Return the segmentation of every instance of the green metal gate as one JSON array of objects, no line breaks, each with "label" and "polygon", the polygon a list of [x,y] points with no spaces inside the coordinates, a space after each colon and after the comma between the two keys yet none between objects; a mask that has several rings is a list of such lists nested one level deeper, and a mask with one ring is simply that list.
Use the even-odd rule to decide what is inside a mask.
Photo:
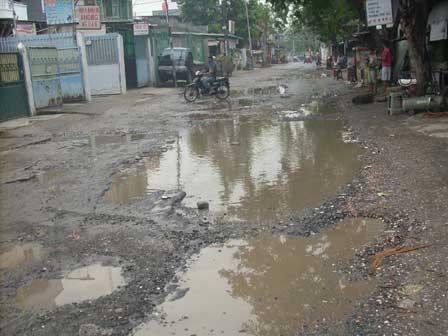
[{"label": "green metal gate", "polygon": [[201,36],[194,35],[192,34],[186,33],[180,36],[180,42],[182,47],[186,48],[190,48],[192,52],[194,61],[204,63],[206,62],[206,57],[204,49],[204,38]]},{"label": "green metal gate", "polygon": [[25,85],[23,67],[19,53],[0,53],[0,121],[8,120],[22,117],[29,116],[29,111],[28,98]]},{"label": "green metal gate", "polygon": [[151,48],[152,52],[152,54],[153,58],[154,56],[157,81],[158,82],[160,81],[158,69],[159,55],[160,57],[164,49],[168,48],[170,45],[170,41],[168,32],[162,31],[150,31],[151,42],[152,44]]}]

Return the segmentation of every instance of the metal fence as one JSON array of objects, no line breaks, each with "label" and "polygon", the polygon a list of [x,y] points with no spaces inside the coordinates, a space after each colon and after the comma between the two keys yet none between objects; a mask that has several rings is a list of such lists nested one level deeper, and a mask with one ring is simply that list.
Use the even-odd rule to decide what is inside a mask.
[{"label": "metal fence", "polygon": [[73,33],[61,33],[57,34],[50,34],[27,36],[20,36],[12,37],[0,38],[0,52],[18,52],[17,46],[20,42],[29,47],[37,47],[44,46],[60,48],[68,48],[77,46]]},{"label": "metal fence", "polygon": [[94,65],[115,64],[119,62],[117,43],[118,33],[114,33],[105,35],[97,36],[86,36],[86,45],[87,63],[90,65]]},{"label": "metal fence", "polygon": [[0,53],[0,82],[11,82],[18,81],[22,79],[21,73],[19,70],[19,59],[17,53]]}]

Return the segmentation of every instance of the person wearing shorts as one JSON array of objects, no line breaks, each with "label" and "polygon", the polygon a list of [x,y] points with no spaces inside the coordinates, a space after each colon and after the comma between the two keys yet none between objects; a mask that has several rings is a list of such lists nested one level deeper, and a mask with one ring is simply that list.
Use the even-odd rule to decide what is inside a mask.
[{"label": "person wearing shorts", "polygon": [[382,64],[382,80],[384,84],[384,91],[386,95],[387,93],[387,89],[391,80],[392,70],[392,57],[391,52],[386,43],[385,41],[383,44],[383,50],[381,58]]}]

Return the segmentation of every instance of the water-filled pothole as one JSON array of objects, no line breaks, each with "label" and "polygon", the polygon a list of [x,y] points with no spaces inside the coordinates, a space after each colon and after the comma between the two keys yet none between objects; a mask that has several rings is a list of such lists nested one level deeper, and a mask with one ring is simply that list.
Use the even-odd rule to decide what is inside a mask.
[{"label": "water-filled pothole", "polygon": [[209,201],[211,211],[222,212],[237,218],[251,220],[273,220],[279,213],[285,214],[290,211],[299,211],[308,206],[315,206],[325,198],[335,194],[343,185],[350,182],[361,165],[359,157],[361,150],[357,145],[343,142],[342,135],[343,125],[340,121],[320,120],[309,120],[284,123],[268,120],[236,119],[214,121],[191,129],[181,131],[178,138],[167,152],[143,160],[140,164],[125,170],[114,176],[112,186],[105,194],[106,199],[113,202],[122,203],[130,202],[156,190],[183,190],[188,194],[183,203],[190,207],[196,207],[197,201]]},{"label": "water-filled pothole", "polygon": [[39,244],[35,243],[27,243],[25,244],[17,245],[8,251],[0,255],[0,268],[15,268],[26,264],[34,261],[38,261],[44,258],[49,252]]},{"label": "water-filled pothole", "polygon": [[61,305],[95,299],[105,295],[111,294],[115,290],[126,283],[119,267],[103,266],[100,264],[96,264],[77,269],[65,275],[63,279],[39,280],[34,280],[29,284],[19,289],[17,293],[17,302],[19,307],[24,310],[34,310],[51,309]]},{"label": "water-filled pothole", "polygon": [[246,240],[234,240],[222,245],[216,245],[205,248],[187,264],[187,272],[176,275],[180,279],[174,283],[180,287],[166,298],[165,302],[158,307],[149,322],[136,329],[135,336],[154,335],[247,335],[260,336],[277,335],[290,336],[300,334],[307,327],[312,329],[316,325],[325,324],[335,330],[343,330],[343,318],[352,311],[356,303],[371,292],[376,284],[371,280],[350,280],[348,275],[339,270],[341,265],[347,265],[355,254],[355,249],[359,248],[381,232],[383,225],[381,221],[366,219],[346,219],[333,228],[311,237],[295,237],[275,236]]}]

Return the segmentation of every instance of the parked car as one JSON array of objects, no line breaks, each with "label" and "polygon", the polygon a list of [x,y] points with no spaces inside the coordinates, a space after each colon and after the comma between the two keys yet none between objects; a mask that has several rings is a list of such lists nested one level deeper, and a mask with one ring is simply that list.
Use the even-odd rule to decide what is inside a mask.
[{"label": "parked car", "polygon": [[[191,50],[188,48],[173,48],[173,52],[176,75],[176,80],[184,80],[191,84],[194,77],[194,73],[205,65],[201,63],[195,63],[193,57]],[[159,58],[159,62],[158,66],[159,76],[161,82],[165,82],[173,79],[173,70],[171,58],[171,48],[165,48]]]}]

